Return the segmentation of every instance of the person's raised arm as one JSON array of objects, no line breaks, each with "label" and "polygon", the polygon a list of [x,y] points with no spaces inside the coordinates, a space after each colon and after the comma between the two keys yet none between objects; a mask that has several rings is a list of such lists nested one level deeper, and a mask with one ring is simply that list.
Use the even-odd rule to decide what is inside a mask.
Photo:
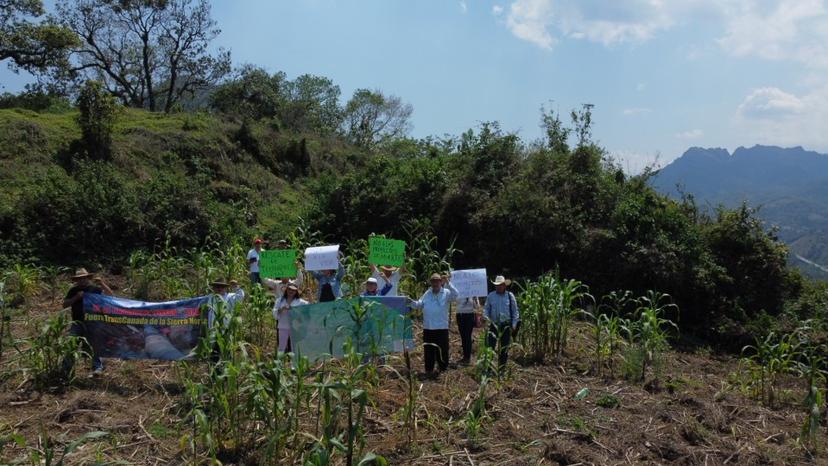
[{"label": "person's raised arm", "polygon": [[450,275],[446,283],[446,288],[449,292],[449,298],[450,302],[452,300],[456,301],[458,299],[458,295],[459,295],[458,291],[453,285],[450,280]]},{"label": "person's raised arm", "polygon": [[336,274],[336,278],[339,282],[340,281],[342,280],[346,272],[345,266],[343,265],[341,261],[340,261],[338,269]]},{"label": "person's raised arm", "polygon": [[511,305],[513,305],[513,313],[511,319],[512,329],[516,329],[519,322],[520,318],[519,310],[515,295],[509,291],[509,298],[511,301]]},{"label": "person's raised arm", "polygon": [[369,264],[370,269],[373,276],[376,276],[379,272],[377,267],[376,264],[370,263],[372,264]]},{"label": "person's raised arm", "polygon": [[302,265],[300,261],[297,260],[296,263],[297,275],[294,281],[297,287],[300,288],[302,287],[304,280],[304,270]]},{"label": "person's raised arm", "polygon": [[98,277],[94,277],[94,281],[102,290],[104,295],[111,296],[113,296],[113,293],[110,287],[104,282],[102,278]]}]

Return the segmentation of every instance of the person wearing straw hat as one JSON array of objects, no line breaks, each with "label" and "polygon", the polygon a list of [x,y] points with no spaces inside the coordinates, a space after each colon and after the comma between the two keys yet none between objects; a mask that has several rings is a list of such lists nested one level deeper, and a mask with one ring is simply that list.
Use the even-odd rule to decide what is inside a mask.
[{"label": "person wearing straw hat", "polygon": [[450,276],[446,277],[444,287],[444,277],[435,272],[429,279],[430,289],[426,291],[419,301],[412,301],[412,307],[423,311],[423,331],[424,361],[426,374],[431,377],[435,376],[434,367],[436,362],[440,371],[447,370],[449,361],[449,320],[450,304],[457,299],[458,292],[450,282]]},{"label": "person wearing straw hat", "polygon": [[380,296],[378,290],[378,283],[377,278],[371,277],[364,282],[365,290],[361,294],[361,296],[365,297]]},{"label": "person wearing straw hat", "polygon": [[496,350],[499,343],[499,366],[501,370],[505,367],[508,357],[508,348],[511,342],[512,333],[517,330],[519,321],[519,311],[515,295],[507,290],[512,281],[505,279],[503,275],[498,275],[492,283],[496,289],[487,295],[484,310],[484,316],[490,323],[489,333],[487,337],[487,343],[489,347]]},{"label": "person wearing straw hat", "polygon": [[297,274],[296,278],[292,279],[289,277],[284,277],[277,279],[266,278],[262,279],[262,284],[274,292],[275,299],[278,301],[284,293],[286,286],[290,283],[294,283],[297,287],[301,289],[304,281],[304,270],[301,261],[298,260],[294,263],[296,264]]},{"label": "person wearing straw hat", "polygon": [[370,264],[372,276],[378,283],[378,296],[399,296],[399,284],[405,267],[400,268],[383,265],[378,268],[375,264]]},{"label": "person wearing straw hat", "polygon": [[277,320],[278,342],[278,350],[281,352],[290,352],[292,348],[290,337],[290,311],[292,308],[308,304],[308,302],[301,298],[299,286],[293,281],[291,281],[285,286],[283,295],[275,304],[273,310],[273,317]]},{"label": "person wearing straw hat", "polygon": [[245,292],[234,279],[228,282],[221,280],[217,280],[210,283],[212,293],[208,305],[209,310],[208,317],[208,328],[212,328],[215,322],[218,303],[220,300],[224,312],[223,325],[226,327],[229,323],[233,313],[238,305],[245,299]]},{"label": "person wearing straw hat", "polygon": [[247,258],[249,266],[249,272],[251,285],[261,284],[259,262],[259,257],[262,250],[263,240],[260,238],[256,238],[253,242],[254,247],[250,249],[247,255]]},{"label": "person wearing straw hat", "polygon": [[[92,356],[93,370],[93,375],[99,375],[103,370],[103,364],[101,358],[94,354],[94,350],[89,346],[87,330],[85,323],[85,315],[83,305],[83,298],[85,294],[104,294],[112,297],[112,289],[99,277],[95,277],[84,268],[79,268],[71,278],[73,285],[69,290],[63,302],[64,308],[71,307],[71,315],[72,321],[69,332],[69,336],[83,337],[85,351]],[[74,360],[67,358],[63,360],[63,370],[65,374],[69,373],[74,365]]]}]

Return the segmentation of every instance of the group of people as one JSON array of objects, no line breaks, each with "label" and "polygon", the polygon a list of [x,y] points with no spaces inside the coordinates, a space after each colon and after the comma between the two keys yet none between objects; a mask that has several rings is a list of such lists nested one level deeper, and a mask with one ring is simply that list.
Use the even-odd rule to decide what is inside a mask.
[{"label": "group of people", "polygon": [[[478,298],[460,298],[456,289],[451,282],[451,275],[435,273],[429,279],[429,289],[417,300],[409,299],[410,308],[422,310],[425,373],[432,375],[449,368],[449,322],[452,303],[456,304],[456,323],[461,338],[462,354],[460,364],[467,365],[471,360],[474,328],[488,325],[487,344],[498,351],[499,366],[507,364],[509,343],[519,327],[520,315],[516,298],[508,289],[510,281],[499,275],[492,283],[496,289],[488,294],[482,306]],[[296,262],[297,276],[275,279],[261,278],[259,270],[259,255],[262,251],[263,240],[257,238],[247,256],[251,283],[264,285],[274,293],[275,301],[272,313],[277,322],[278,348],[282,353],[292,351],[290,331],[291,309],[310,303],[301,296],[305,274],[301,262]],[[84,321],[83,297],[87,294],[113,294],[111,288],[101,279],[83,269],[78,269],[71,278],[73,283],[63,303],[65,307],[71,307],[72,320],[70,336],[89,337]],[[212,293],[208,302],[208,327],[227,324],[231,315],[226,311],[223,322],[216,322],[216,309],[220,300],[225,309],[232,310],[245,299],[245,291],[235,280],[211,282]],[[366,279],[360,296],[400,296],[400,284],[405,268],[372,265],[370,277]],[[343,298],[342,282],[346,272],[341,260],[337,269],[309,272],[317,284],[315,297],[317,302],[328,302]],[[103,370],[103,362],[87,344],[85,350],[92,356],[94,376]],[[73,361],[67,359],[64,364],[67,373],[72,367]],[[279,241],[277,248],[287,248],[286,241]]]},{"label": "group of people", "polygon": [[[457,328],[460,335],[463,355],[460,364],[467,365],[471,362],[474,328],[484,325],[482,319],[488,324],[487,345],[498,350],[498,365],[502,367],[507,363],[509,346],[519,327],[520,315],[517,301],[514,294],[507,290],[512,282],[498,275],[492,283],[495,289],[486,298],[482,307],[478,298],[460,298],[456,289],[451,283],[451,275],[435,273],[429,279],[429,289],[417,300],[410,300],[411,307],[423,311],[423,330],[424,362],[426,374],[435,375],[435,369],[443,371],[449,368],[449,323],[451,304],[455,303]],[[297,278],[286,277],[279,279],[261,278],[259,272],[259,256],[262,251],[263,240],[257,238],[247,256],[251,283],[260,283],[274,292],[276,300],[273,310],[274,317],[277,321],[278,337],[278,347],[280,351],[291,351],[290,330],[290,310],[295,307],[309,304],[300,296],[305,274],[301,263],[297,261]],[[399,286],[405,268],[371,265],[371,276],[365,280],[361,296],[400,296]],[[327,302],[342,298],[341,284],[346,272],[340,260],[339,269],[309,272],[317,283],[316,302]],[[286,241],[279,241],[276,248],[287,248]]]}]

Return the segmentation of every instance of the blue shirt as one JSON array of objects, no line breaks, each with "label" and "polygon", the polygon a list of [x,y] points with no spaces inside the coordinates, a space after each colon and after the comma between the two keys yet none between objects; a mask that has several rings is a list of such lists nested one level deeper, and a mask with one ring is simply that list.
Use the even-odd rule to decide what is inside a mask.
[{"label": "blue shirt", "polygon": [[451,302],[457,299],[458,292],[449,281],[445,287],[441,288],[439,292],[435,293],[430,289],[426,291],[420,300],[413,303],[413,307],[423,311],[423,328],[430,330],[440,330],[449,328],[449,310]]},{"label": "blue shirt", "polygon": [[338,299],[342,297],[341,284],[343,278],[345,274],[345,267],[340,263],[339,268],[335,274],[328,276],[322,271],[312,271],[311,274],[317,280],[318,284],[316,295],[317,302],[320,300],[323,286],[326,284],[330,284],[335,298]]},{"label": "blue shirt", "polygon": [[512,327],[516,328],[519,318],[519,312],[517,302],[514,294],[508,291],[502,294],[492,291],[487,297],[484,310],[485,317],[495,324],[511,323]]}]

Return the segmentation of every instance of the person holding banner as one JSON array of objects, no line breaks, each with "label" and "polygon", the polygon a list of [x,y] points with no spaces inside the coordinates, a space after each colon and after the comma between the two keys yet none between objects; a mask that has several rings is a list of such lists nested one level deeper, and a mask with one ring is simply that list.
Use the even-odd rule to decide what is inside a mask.
[{"label": "person holding banner", "polygon": [[399,296],[399,283],[401,279],[404,267],[397,268],[397,267],[383,265],[378,268],[375,264],[370,264],[372,276],[378,283],[378,290],[377,294],[380,296]]},{"label": "person holding banner", "polygon": [[490,323],[489,333],[487,337],[487,343],[489,347],[496,350],[499,343],[499,368],[503,369],[507,363],[509,346],[513,332],[517,331],[519,320],[519,311],[515,295],[506,289],[512,283],[499,274],[492,283],[495,287],[495,291],[493,291],[487,296],[484,311],[484,315]]},{"label": "person holding banner", "polygon": [[[85,294],[103,294],[113,296],[112,289],[99,277],[95,277],[84,268],[79,268],[71,278],[73,285],[69,290],[63,302],[64,308],[71,307],[71,315],[72,321],[68,335],[84,338],[83,343],[85,351],[92,356],[93,370],[93,376],[102,373],[104,367],[101,358],[95,354],[88,342],[91,338],[87,331],[87,327],[85,323],[85,314],[83,304],[83,298]],[[68,375],[71,371],[75,361],[70,358],[65,358],[62,364],[63,373]]]},{"label": "person holding banner", "polygon": [[[311,274],[317,282],[318,286],[316,296],[318,302],[328,302],[333,301],[342,297],[341,285],[346,271],[340,259],[337,270],[328,269],[326,270],[317,270],[311,271]],[[339,259],[343,257],[341,252],[339,252]]]},{"label": "person holding banner", "polygon": [[291,326],[290,319],[290,311],[292,308],[309,304],[300,297],[299,288],[295,281],[291,281],[284,287],[284,293],[274,306],[273,311],[274,318],[277,320],[278,340],[278,350],[281,352],[289,352],[292,350],[290,336],[290,330]]},{"label": "person holding banner", "polygon": [[[229,284],[220,280],[211,283],[211,286],[213,294],[208,303],[208,328],[212,328],[214,324],[219,305],[217,300],[221,300],[224,317],[223,322],[224,327],[228,325],[237,305],[241,303],[245,297],[245,293],[235,280],[230,280]],[[228,287],[232,288],[233,292],[228,292]]]},{"label": "person holding banner", "polygon": [[365,284],[365,289],[360,296],[367,297],[373,297],[380,296],[378,289],[378,282],[376,278],[370,277],[365,281],[364,286]]},{"label": "person holding banner", "polygon": [[254,248],[249,250],[247,257],[249,268],[250,279],[251,285],[261,284],[259,262],[259,256],[262,251],[263,240],[257,237],[254,241]]},{"label": "person holding banner", "polygon": [[476,325],[477,317],[477,313],[480,308],[478,297],[467,297],[457,299],[456,314],[456,318],[458,331],[460,335],[463,355],[461,362],[462,365],[469,365],[472,351],[473,331]]},{"label": "person holding banner", "polygon": [[423,329],[424,361],[426,374],[431,377],[435,376],[433,371],[436,361],[440,371],[448,370],[449,354],[449,315],[451,302],[457,299],[457,291],[452,285],[448,276],[444,286],[444,279],[439,273],[434,273],[430,278],[430,289],[424,293],[420,300],[412,302],[412,307],[423,311]]}]

